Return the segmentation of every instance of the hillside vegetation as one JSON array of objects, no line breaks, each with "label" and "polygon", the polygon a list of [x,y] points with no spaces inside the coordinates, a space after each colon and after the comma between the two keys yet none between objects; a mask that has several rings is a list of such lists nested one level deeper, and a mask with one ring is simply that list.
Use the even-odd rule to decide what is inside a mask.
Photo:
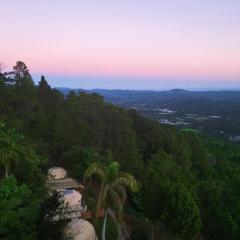
[{"label": "hillside vegetation", "polygon": [[174,125],[178,128],[192,128],[197,129],[208,134],[225,140],[229,140],[238,144],[240,143],[240,92],[239,90],[225,91],[203,91],[199,92],[195,91],[188,91],[180,89],[174,89],[167,91],[152,91],[130,90],[113,90],[99,89],[87,90],[79,89],[57,88],[66,95],[71,91],[92,93],[94,92],[104,96],[105,100],[125,108],[133,108],[143,115],[148,116],[162,123]]},{"label": "hillside vegetation", "polygon": [[[135,110],[126,110],[105,102],[103,97],[95,93],[79,93],[71,92],[66,96],[57,90],[50,87],[44,77],[35,85],[27,68],[24,63],[18,62],[11,73],[0,73],[0,120],[7,129],[15,129],[18,134],[25,136],[18,144],[24,148],[19,156],[18,163],[12,162],[9,168],[9,174],[16,176],[5,177],[4,163],[1,155],[0,210],[0,239],[59,239],[57,233],[41,238],[41,229],[46,223],[38,223],[42,221],[45,211],[51,207],[49,200],[44,198],[44,174],[49,166],[63,166],[78,180],[83,180],[84,171],[94,162],[106,164],[110,161],[116,161],[121,165],[121,169],[132,174],[137,180],[140,186],[138,193],[131,193],[125,208],[126,218],[133,239],[150,239],[154,234],[154,239],[158,239],[159,232],[169,239],[194,239],[200,235],[209,240],[219,239],[223,240],[240,239],[240,148],[226,143],[220,140],[209,138],[193,131],[180,131],[171,126],[161,125],[157,122],[141,116]],[[63,225],[60,224],[50,230],[54,232]],[[16,204],[15,198],[20,200],[21,204]],[[6,204],[11,200],[15,204]]]}]

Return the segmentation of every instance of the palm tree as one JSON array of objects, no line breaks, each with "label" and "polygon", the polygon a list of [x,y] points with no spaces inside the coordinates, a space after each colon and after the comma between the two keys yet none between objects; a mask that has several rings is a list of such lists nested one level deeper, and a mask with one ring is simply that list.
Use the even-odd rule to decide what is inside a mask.
[{"label": "palm tree", "polygon": [[[124,172],[119,172],[120,165],[116,162],[111,162],[109,165],[105,166],[100,163],[94,163],[87,168],[84,175],[85,182],[90,179],[94,179],[94,176],[100,180],[100,192],[98,198],[97,207],[97,211],[104,207],[105,211],[103,224],[102,231],[102,240],[105,240],[106,230],[107,217],[109,212],[114,212],[114,218],[116,217],[115,221],[117,218],[118,223],[120,223],[122,219],[123,211],[123,206],[125,202],[127,197],[126,188],[133,192],[137,191],[138,187],[137,183],[135,179],[131,174]],[[119,224],[118,225],[118,233],[119,231]],[[110,216],[113,216],[111,213]]]},{"label": "palm tree", "polygon": [[19,159],[19,155],[21,151],[21,147],[19,144],[19,140],[20,142],[23,138],[23,136],[17,133],[15,129],[6,129],[4,125],[1,122],[0,125],[0,164],[4,166],[5,168],[5,176],[6,178],[9,174],[9,170],[11,166],[13,163],[17,164]]}]

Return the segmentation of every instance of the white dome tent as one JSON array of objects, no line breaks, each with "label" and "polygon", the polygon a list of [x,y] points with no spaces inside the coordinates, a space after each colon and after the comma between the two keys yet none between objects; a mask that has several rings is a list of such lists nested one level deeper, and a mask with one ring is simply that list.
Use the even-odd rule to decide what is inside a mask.
[{"label": "white dome tent", "polygon": [[81,204],[82,195],[77,191],[75,190],[69,189],[67,189],[63,191],[64,203],[70,207],[71,207]]},{"label": "white dome tent", "polygon": [[81,218],[82,213],[87,212],[87,206],[83,200],[81,192],[84,188],[84,186],[74,179],[69,177],[66,170],[60,167],[53,167],[48,170],[48,174],[47,185],[50,190],[58,191],[59,197],[63,200],[63,204],[55,211],[55,216],[53,217],[53,221],[58,221],[61,219],[67,219],[71,220],[66,227],[64,231],[64,234],[67,239],[80,240],[95,240],[97,239],[94,228],[89,222]]},{"label": "white dome tent", "polygon": [[66,178],[67,174],[67,171],[64,169],[60,167],[52,167],[54,168],[50,168],[48,171],[48,178],[54,180],[60,180]]},{"label": "white dome tent", "polygon": [[69,239],[78,240],[97,240],[97,237],[94,228],[91,223],[83,219],[78,219],[74,218],[76,219],[72,219],[72,221],[68,223],[64,230],[64,234],[65,238]]}]

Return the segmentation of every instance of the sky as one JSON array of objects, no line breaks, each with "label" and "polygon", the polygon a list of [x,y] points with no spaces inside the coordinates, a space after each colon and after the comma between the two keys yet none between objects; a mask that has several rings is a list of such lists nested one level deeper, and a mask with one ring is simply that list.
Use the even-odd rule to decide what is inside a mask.
[{"label": "sky", "polygon": [[25,62],[36,82],[39,81],[40,75],[44,75],[53,87],[127,89],[147,89],[156,90],[176,88],[195,89],[240,89],[240,0],[234,0],[83,0],[43,0],[39,1],[27,0],[0,0],[1,13],[0,18],[0,62],[4,62],[5,70],[9,70],[18,60]]}]

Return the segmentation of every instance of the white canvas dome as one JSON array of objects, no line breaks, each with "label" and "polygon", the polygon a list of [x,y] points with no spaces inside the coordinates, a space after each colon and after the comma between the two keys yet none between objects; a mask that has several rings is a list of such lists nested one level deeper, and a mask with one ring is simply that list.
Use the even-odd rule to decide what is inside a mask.
[{"label": "white canvas dome", "polygon": [[73,206],[80,205],[81,205],[81,202],[82,196],[78,191],[74,190],[65,190],[63,193],[64,199],[64,203],[71,207]]},{"label": "white canvas dome", "polygon": [[75,240],[97,240],[96,233],[95,235],[95,230],[91,223],[83,219],[73,219],[72,221],[68,223],[64,230],[64,235],[67,239],[68,238]]},{"label": "white canvas dome", "polygon": [[48,171],[48,175],[50,179],[59,180],[65,178],[67,175],[67,171],[64,169],[60,167],[52,167],[54,168],[50,168]]}]

